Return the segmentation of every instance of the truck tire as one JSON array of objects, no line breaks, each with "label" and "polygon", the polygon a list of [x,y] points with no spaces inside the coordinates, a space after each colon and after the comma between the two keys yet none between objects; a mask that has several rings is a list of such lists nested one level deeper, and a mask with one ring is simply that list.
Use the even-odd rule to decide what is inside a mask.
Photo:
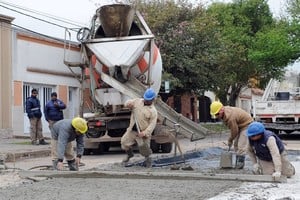
[{"label": "truck tire", "polygon": [[108,152],[108,151],[110,147],[110,143],[108,142],[100,142],[98,148],[99,149],[93,149],[93,154],[95,155],[104,154],[102,153]]},{"label": "truck tire", "polygon": [[88,130],[88,132],[86,133],[86,137],[91,138],[98,138],[104,135],[105,135],[105,131],[100,131],[96,129],[92,129]]},{"label": "truck tire", "polygon": [[84,155],[90,155],[92,151],[92,149],[86,149],[85,147],[83,154]]},{"label": "truck tire", "polygon": [[103,152],[108,152],[110,147],[110,142],[102,142],[99,144],[99,148],[103,154]]},{"label": "truck tire", "polygon": [[276,134],[277,135],[279,135],[280,131],[276,129],[266,129]]},{"label": "truck tire", "polygon": [[110,146],[110,142],[103,142],[99,143],[99,144],[98,148],[85,148],[84,151],[84,155],[97,155],[102,154],[109,151]]},{"label": "truck tire", "polygon": [[161,149],[162,153],[170,153],[172,151],[172,147],[173,147],[172,143],[162,143],[164,144],[159,144],[161,145]]}]

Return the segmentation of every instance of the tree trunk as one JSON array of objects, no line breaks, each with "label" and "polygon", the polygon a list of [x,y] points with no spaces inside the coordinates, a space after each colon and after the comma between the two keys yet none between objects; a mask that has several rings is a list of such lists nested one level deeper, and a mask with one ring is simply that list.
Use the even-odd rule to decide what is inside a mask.
[{"label": "tree trunk", "polygon": [[229,105],[232,106],[236,106],[236,101],[239,95],[241,90],[241,86],[239,85],[233,85],[232,88],[229,98]]}]

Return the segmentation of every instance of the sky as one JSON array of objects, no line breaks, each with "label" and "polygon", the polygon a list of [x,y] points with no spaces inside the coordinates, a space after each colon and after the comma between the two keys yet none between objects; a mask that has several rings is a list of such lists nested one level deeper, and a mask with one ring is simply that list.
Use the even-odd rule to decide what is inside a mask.
[{"label": "sky", "polygon": [[[70,0],[53,0],[49,1],[35,0],[0,0],[0,5],[12,8],[11,7],[6,4],[11,4],[28,9],[41,12],[42,13],[61,18],[70,20],[77,23],[81,25],[81,27],[85,26],[89,27],[89,23],[100,3],[103,4],[111,2],[124,1],[127,0],[82,0],[78,1]],[[52,25],[48,25],[45,23],[17,13],[6,8],[0,6],[0,13],[14,17],[16,18],[12,23],[35,31],[53,35],[53,36],[63,38],[65,37],[65,29],[59,27],[57,28]],[[283,0],[269,0],[269,4],[272,12],[278,15],[282,6]],[[216,1],[230,2],[230,0],[193,0],[196,2],[202,2],[205,4]],[[70,28],[75,28],[76,26],[69,25],[46,18],[47,19],[64,26],[68,26]],[[45,17],[36,14],[37,17],[45,19]],[[30,12],[25,12],[31,15],[34,15]],[[13,8],[14,10],[21,10]]]},{"label": "sky", "polygon": [[[69,39],[76,40],[76,31],[78,31],[79,27],[89,27],[90,20],[95,13],[100,4],[106,4],[110,2],[127,1],[129,0],[76,0],[78,1],[70,0],[53,0],[49,1],[41,0],[0,0],[0,14],[8,15],[15,18],[12,23],[19,26],[44,34],[64,39],[64,38]],[[281,12],[284,5],[285,0],[268,0],[271,11],[275,16],[279,16],[280,12]],[[44,19],[51,22],[59,25],[63,27],[53,26],[55,25],[48,24],[8,9],[9,8]],[[219,2],[230,2],[230,0],[192,0],[190,1],[201,2],[207,4],[218,1]],[[71,35],[71,38],[65,36],[66,34],[66,29],[62,28],[67,27],[72,29],[77,28],[76,30],[70,31]],[[31,11],[42,13],[43,15],[38,15],[14,7],[17,6],[25,9]],[[57,18],[70,21],[73,23],[71,24],[67,24],[60,21],[53,20],[53,18]],[[300,64],[299,67],[290,66],[290,68],[294,69],[300,69]],[[51,18],[46,18],[44,15],[51,16]],[[13,7],[8,5],[13,4]],[[78,24],[79,26],[74,25]]]}]

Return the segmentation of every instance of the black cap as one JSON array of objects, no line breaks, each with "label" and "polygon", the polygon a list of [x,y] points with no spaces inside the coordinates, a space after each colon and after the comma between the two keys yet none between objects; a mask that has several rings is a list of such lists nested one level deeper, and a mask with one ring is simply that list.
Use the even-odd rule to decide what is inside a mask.
[{"label": "black cap", "polygon": [[31,93],[36,92],[37,93],[38,92],[37,89],[33,88],[31,91]]},{"label": "black cap", "polygon": [[53,96],[57,97],[57,93],[56,92],[52,92],[51,95],[52,98]]}]

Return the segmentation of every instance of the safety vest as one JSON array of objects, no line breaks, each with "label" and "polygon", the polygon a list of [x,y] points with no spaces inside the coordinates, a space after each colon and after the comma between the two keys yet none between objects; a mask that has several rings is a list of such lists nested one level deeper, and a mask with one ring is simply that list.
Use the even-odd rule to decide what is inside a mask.
[{"label": "safety vest", "polygon": [[249,139],[249,143],[254,150],[256,156],[261,160],[268,161],[272,161],[272,156],[269,149],[267,145],[267,140],[268,142],[269,137],[273,136],[275,138],[277,146],[279,150],[280,154],[284,151],[284,146],[282,142],[278,136],[272,132],[267,130],[264,133],[262,138],[258,140],[253,140]]}]

